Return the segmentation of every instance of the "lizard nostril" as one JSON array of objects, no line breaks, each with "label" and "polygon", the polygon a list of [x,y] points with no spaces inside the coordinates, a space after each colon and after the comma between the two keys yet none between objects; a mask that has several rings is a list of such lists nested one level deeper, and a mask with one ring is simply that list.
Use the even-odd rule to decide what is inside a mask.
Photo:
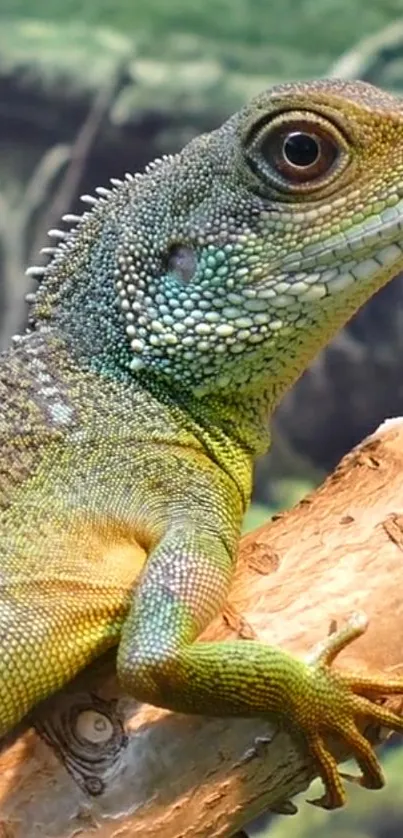
[{"label": "lizard nostril", "polygon": [[192,248],[185,245],[177,244],[171,246],[167,255],[166,262],[166,268],[168,273],[172,274],[183,283],[189,283],[194,277],[197,265],[197,257],[195,252]]}]

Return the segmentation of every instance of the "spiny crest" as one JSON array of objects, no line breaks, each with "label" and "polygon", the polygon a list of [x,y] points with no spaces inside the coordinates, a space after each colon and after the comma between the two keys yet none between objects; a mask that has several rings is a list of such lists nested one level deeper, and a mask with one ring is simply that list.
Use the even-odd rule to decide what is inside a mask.
[{"label": "spiny crest", "polygon": [[[44,265],[30,266],[26,271],[26,275],[40,282],[47,273],[54,257],[65,252],[74,244],[81,225],[93,209],[101,204],[106,204],[126,184],[143,178],[145,174],[149,174],[153,172],[162,164],[172,159],[172,155],[165,155],[160,158],[157,158],[146,166],[144,173],[125,173],[124,179],[116,178],[110,178],[113,189],[101,186],[95,188],[96,195],[84,194],[80,196],[80,200],[91,208],[80,215],[67,213],[62,216],[62,220],[70,227],[64,231],[54,227],[48,231],[48,236],[58,242],[53,246],[44,246],[40,252],[51,259]],[[26,295],[26,301],[30,304],[35,303],[35,295],[31,292]]]}]

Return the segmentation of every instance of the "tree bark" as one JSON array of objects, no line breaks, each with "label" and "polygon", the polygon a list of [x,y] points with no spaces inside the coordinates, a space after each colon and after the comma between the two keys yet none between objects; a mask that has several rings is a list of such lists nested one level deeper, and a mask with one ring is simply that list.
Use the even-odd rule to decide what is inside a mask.
[{"label": "tree bark", "polygon": [[[232,835],[269,807],[278,808],[307,786],[316,770],[302,744],[286,732],[263,721],[184,717],[137,703],[120,692],[113,673],[113,656],[107,656],[34,714],[35,728],[24,729],[0,754],[0,838],[66,838],[80,833],[81,838],[137,838],[202,838]],[[403,420],[392,420],[350,453],[322,486],[293,509],[243,539],[237,573],[226,610],[206,631],[205,638],[257,637],[266,642],[278,644],[301,656],[327,635],[332,621],[340,625],[354,611],[363,610],[371,620],[367,633],[343,652],[335,666],[397,673],[403,664]],[[399,713],[401,699],[387,702]],[[332,742],[337,757],[347,756]]]}]

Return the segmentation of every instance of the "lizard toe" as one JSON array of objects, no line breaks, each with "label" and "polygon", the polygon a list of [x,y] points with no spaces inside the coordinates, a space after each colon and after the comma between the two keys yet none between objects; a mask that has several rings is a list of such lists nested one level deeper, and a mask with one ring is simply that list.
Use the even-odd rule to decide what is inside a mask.
[{"label": "lizard toe", "polygon": [[307,802],[314,806],[328,810],[331,810],[343,807],[346,801],[346,797],[344,788],[338,768],[337,762],[326,746],[322,737],[318,733],[308,737],[308,746],[312,755],[316,760],[320,776],[324,785],[325,791],[324,795],[320,798],[316,799],[308,799]]}]

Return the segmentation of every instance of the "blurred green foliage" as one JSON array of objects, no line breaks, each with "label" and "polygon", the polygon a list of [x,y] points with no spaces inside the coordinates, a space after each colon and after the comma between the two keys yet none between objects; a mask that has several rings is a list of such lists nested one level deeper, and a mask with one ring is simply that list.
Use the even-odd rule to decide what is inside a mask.
[{"label": "blurred green foliage", "polygon": [[[364,5],[349,0],[282,0],[202,0],[144,0],[65,0],[62,4],[51,0],[36,0],[34,6],[27,0],[2,0],[1,7],[2,16],[19,17],[34,15],[36,19],[67,21],[76,18],[93,25],[108,25],[135,34],[142,29],[148,31],[152,29],[157,36],[171,30],[178,33],[187,31],[200,35],[233,43],[240,42],[266,46],[269,38],[271,43],[281,42],[291,48],[303,49],[311,55],[313,48],[319,45],[325,54],[336,56],[357,40],[357,5]],[[365,13],[359,17],[360,37],[380,29],[393,18],[403,14],[403,0],[365,0]],[[156,52],[160,45],[155,45]]]},{"label": "blurred green foliage", "polygon": [[259,504],[252,504],[249,508],[245,516],[243,526],[243,532],[245,533],[253,530],[267,522],[277,510],[276,508],[266,506]]},{"label": "blurred green foliage", "polygon": [[[181,52],[184,59],[194,56],[194,49],[203,45],[210,55],[216,54],[233,72],[261,72],[265,76],[290,77],[295,70],[300,74],[314,75],[323,73],[332,61],[362,37],[375,32],[403,14],[403,0],[365,0],[365,4],[343,0],[234,0],[122,0],[66,0],[62,3],[51,0],[36,0],[34,6],[27,0],[2,0],[0,12],[3,18],[33,17],[38,21],[54,21],[66,23],[72,20],[79,20],[94,27],[105,26],[119,29],[137,42],[142,52],[154,58]],[[359,31],[357,23],[358,5],[359,9]]]}]

